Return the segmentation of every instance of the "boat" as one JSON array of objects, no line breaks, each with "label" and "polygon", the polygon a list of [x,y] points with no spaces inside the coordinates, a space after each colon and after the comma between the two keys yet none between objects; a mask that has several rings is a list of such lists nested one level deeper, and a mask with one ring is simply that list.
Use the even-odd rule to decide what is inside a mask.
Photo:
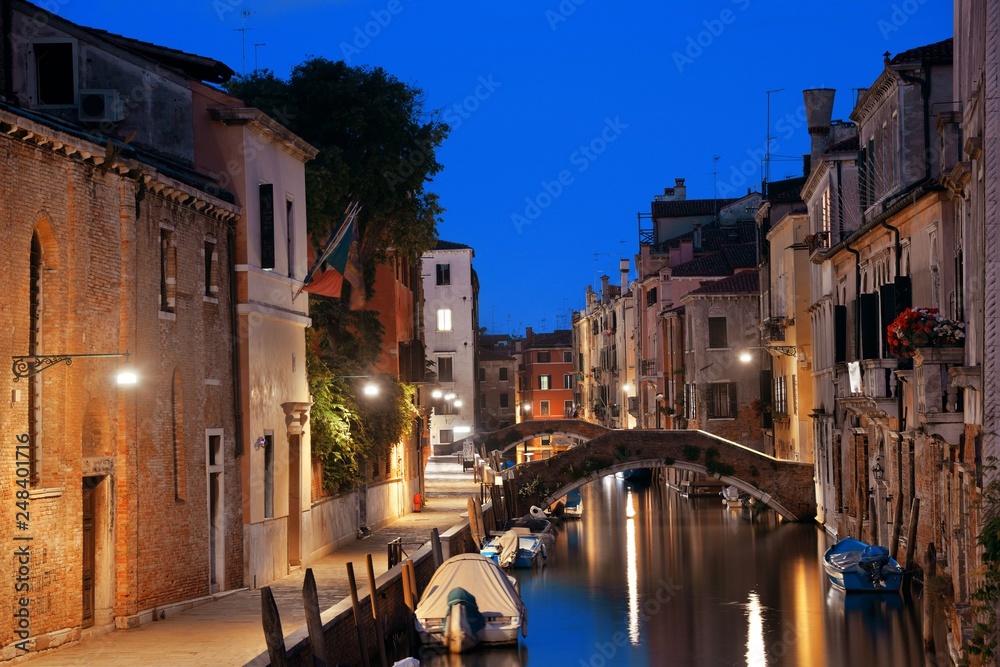
[{"label": "boat", "polygon": [[824,565],[829,579],[832,585],[847,592],[898,592],[901,586],[903,577],[903,569],[889,554],[887,548],[877,545],[873,545],[851,538],[844,538],[828,549],[824,556]]},{"label": "boat", "polygon": [[740,491],[737,487],[731,485],[725,487],[720,494],[722,497],[724,505],[729,508],[739,508],[743,507],[745,501],[750,495]]},{"label": "boat", "polygon": [[521,517],[508,520],[504,526],[504,531],[508,531],[516,528],[522,528],[528,531],[518,531],[519,533],[532,535],[539,538],[543,547],[548,551],[553,548],[556,536],[554,524],[550,519],[545,518],[544,512],[539,508],[532,506],[530,514]]},{"label": "boat", "polygon": [[650,485],[652,481],[652,469],[648,468],[639,468],[635,469],[631,469],[616,473],[616,478],[624,480],[627,483],[635,487],[645,487]]},{"label": "boat", "polygon": [[567,494],[564,506],[563,513],[564,518],[578,518],[582,517],[583,509],[583,503],[581,494],[579,489],[574,489]]},{"label": "boat", "polygon": [[526,610],[516,586],[516,580],[509,576],[493,561],[478,554],[460,554],[445,561],[433,575],[415,610],[415,627],[422,644],[445,646],[450,653],[461,653],[479,646],[517,645],[519,632],[525,637],[527,632]]},{"label": "boat", "polygon": [[516,528],[498,535],[494,534],[486,540],[480,554],[499,564],[503,569],[514,568],[533,568],[542,563],[547,556],[547,550],[538,536],[531,535],[527,528]]}]

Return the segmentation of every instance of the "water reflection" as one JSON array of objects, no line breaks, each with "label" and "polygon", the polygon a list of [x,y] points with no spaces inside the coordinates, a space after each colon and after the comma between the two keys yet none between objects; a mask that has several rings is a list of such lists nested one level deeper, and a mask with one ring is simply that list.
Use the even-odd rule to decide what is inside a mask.
[{"label": "water reflection", "polygon": [[534,665],[604,666],[609,665],[747,665],[772,667],[862,665],[911,665],[923,663],[919,610],[894,595],[847,595],[829,588],[821,566],[822,554],[831,542],[817,526],[778,523],[752,524],[714,498],[687,499],[659,485],[629,491],[623,482],[608,477],[582,488],[585,511],[581,520],[564,523],[548,566],[539,571],[516,571],[528,612],[529,633],[518,650],[487,650],[463,656],[437,656],[421,661],[426,665],[465,665],[490,666],[527,665],[529,651]]}]

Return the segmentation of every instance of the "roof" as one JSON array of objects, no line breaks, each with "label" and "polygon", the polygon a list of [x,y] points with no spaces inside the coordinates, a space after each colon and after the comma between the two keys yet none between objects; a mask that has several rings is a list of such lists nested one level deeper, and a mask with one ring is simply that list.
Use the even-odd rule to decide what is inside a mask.
[{"label": "roof", "polygon": [[652,214],[653,218],[694,216],[705,215],[712,215],[725,206],[739,200],[736,198],[729,199],[701,199],[670,201],[652,201]]},{"label": "roof", "polygon": [[168,67],[179,71],[192,78],[202,81],[218,84],[228,82],[235,73],[232,69],[223,63],[214,59],[147,42],[99,29],[79,26],[95,35],[121,47]]},{"label": "roof", "polygon": [[530,338],[526,340],[523,349],[547,348],[563,348],[572,347],[572,330],[557,330],[550,333],[534,333]]},{"label": "roof", "polygon": [[[756,223],[753,219],[737,221],[735,225],[729,224],[723,226],[714,221],[702,226],[701,230],[702,240],[701,250],[706,253],[720,250],[723,245],[729,243],[750,243],[756,241]],[[657,251],[662,252],[669,248],[676,248],[683,242],[693,242],[694,232],[690,231],[668,239],[655,246]]]},{"label": "roof", "polygon": [[898,54],[889,61],[891,65],[916,62],[943,63],[948,63],[952,62],[953,56],[953,38],[948,38],[942,41],[904,51]]},{"label": "roof", "polygon": [[691,261],[680,264],[671,268],[671,275],[675,277],[724,276],[731,275],[735,269],[748,268],[756,266],[755,244],[726,245],[722,250],[697,257]]},{"label": "roof", "polygon": [[825,152],[827,153],[842,152],[856,152],[860,149],[858,135],[855,135],[847,139],[845,139],[830,145]]},{"label": "roof", "polygon": [[480,349],[479,353],[480,361],[514,361],[515,359],[513,356],[506,354],[487,348],[485,349]]},{"label": "roof", "polygon": [[690,292],[689,295],[726,294],[759,294],[759,275],[756,270],[742,271],[732,276],[717,281],[707,282],[697,289]]},{"label": "roof", "polygon": [[451,242],[439,239],[433,249],[434,250],[473,250],[470,246],[458,243]]},{"label": "roof", "polygon": [[775,203],[794,202],[801,201],[800,192],[806,181],[806,177],[802,176],[773,182],[766,184],[767,192],[765,199],[770,202]]}]

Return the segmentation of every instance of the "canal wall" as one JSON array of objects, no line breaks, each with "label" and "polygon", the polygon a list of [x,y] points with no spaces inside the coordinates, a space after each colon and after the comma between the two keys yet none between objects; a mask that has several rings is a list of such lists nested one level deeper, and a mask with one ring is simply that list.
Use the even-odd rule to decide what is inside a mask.
[{"label": "canal wall", "polygon": [[[376,578],[376,598],[380,615],[383,619],[387,638],[391,638],[396,645],[403,645],[408,641],[413,627],[413,614],[405,605],[402,578],[402,565],[397,565]],[[348,597],[321,613],[324,639],[328,655],[334,664],[362,664],[351,599]],[[442,555],[445,560],[454,555],[477,551],[467,519],[451,528],[440,536]],[[285,636],[288,667],[313,667],[307,629],[303,626]],[[431,546],[429,542],[410,556],[416,574],[418,595],[423,592],[435,571]],[[378,656],[377,637],[371,610],[371,595],[366,592],[362,597],[359,590],[359,604],[369,656]],[[271,663],[266,650],[245,665],[248,667],[269,667]],[[354,564],[355,574],[362,589],[362,582],[367,582],[364,561]],[[485,525],[493,526],[492,505],[483,505]]]}]

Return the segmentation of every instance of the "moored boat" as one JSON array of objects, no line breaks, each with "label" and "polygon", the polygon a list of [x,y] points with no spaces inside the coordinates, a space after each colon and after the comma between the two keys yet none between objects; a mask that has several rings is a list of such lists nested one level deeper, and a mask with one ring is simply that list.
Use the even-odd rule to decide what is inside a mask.
[{"label": "moored boat", "polygon": [[495,534],[488,538],[480,551],[481,555],[492,560],[504,568],[532,568],[539,565],[547,556],[547,551],[539,537],[532,535],[526,528],[515,528],[504,533]]},{"label": "moored boat", "polygon": [[848,592],[898,592],[901,586],[903,577],[903,569],[889,554],[887,548],[877,545],[873,545],[851,538],[845,538],[828,549],[824,556],[824,567],[832,585]]},{"label": "moored boat", "polygon": [[583,509],[583,503],[581,493],[579,489],[574,489],[567,494],[564,506],[563,515],[566,518],[578,518],[582,517]]},{"label": "moored boat", "polygon": [[[532,514],[510,520],[505,523],[504,528],[504,532],[516,528],[522,528],[527,530],[527,534],[540,538],[542,546],[550,552],[554,545],[556,535],[554,525],[551,520],[543,518],[537,518],[537,514]],[[524,531],[518,531],[520,533],[525,535]],[[537,509],[533,506],[532,510]]]},{"label": "moored boat", "polygon": [[460,554],[445,561],[432,577],[415,611],[417,633],[422,643],[443,645],[452,653],[465,652],[477,646],[509,645],[517,643],[519,630],[526,637],[526,610],[513,580],[494,562],[478,554]]}]

